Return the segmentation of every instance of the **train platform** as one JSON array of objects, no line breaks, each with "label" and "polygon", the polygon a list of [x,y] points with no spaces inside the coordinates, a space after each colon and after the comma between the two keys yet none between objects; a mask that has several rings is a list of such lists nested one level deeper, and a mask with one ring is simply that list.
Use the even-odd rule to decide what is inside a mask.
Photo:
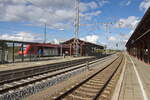
[{"label": "train platform", "polygon": [[17,63],[3,64],[0,65],[0,71],[2,71],[11,70],[24,68],[37,66],[42,65],[50,64],[63,62],[68,61],[82,59],[89,58],[93,56],[86,56],[78,57],[74,57],[66,56],[64,59],[61,55],[61,57],[50,57],[49,60],[42,60],[30,62],[25,62]]},{"label": "train platform", "polygon": [[124,73],[123,71],[121,78],[120,76],[120,80],[122,77],[122,81],[118,82],[118,84],[116,88],[116,92],[118,92],[118,96],[117,94],[116,96],[117,93],[114,93],[114,95],[112,99],[113,100],[149,100],[150,98],[150,74],[149,76],[150,69],[150,65],[146,64],[145,63],[140,61],[133,57],[128,55],[127,53],[125,56],[126,62],[124,66]]}]

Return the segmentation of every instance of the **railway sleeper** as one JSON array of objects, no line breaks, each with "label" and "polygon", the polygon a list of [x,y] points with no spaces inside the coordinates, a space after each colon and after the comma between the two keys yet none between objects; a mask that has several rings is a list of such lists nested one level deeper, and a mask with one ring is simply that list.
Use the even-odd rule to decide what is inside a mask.
[{"label": "railway sleeper", "polygon": [[66,100],[90,100],[90,98],[84,97],[86,98],[75,95],[71,94],[64,99]]},{"label": "railway sleeper", "polygon": [[94,94],[96,93],[90,93],[79,91],[73,91],[75,92],[71,93],[73,95],[85,98],[91,98],[96,95]]},{"label": "railway sleeper", "polygon": [[[47,65],[49,64],[45,65],[41,66],[43,67],[39,66],[31,68],[27,68],[12,70],[10,71],[0,72],[0,83],[6,81],[14,79],[21,78],[25,77],[26,75],[31,76],[33,75],[36,74],[34,75],[39,74],[42,72],[50,71],[52,67],[53,68],[57,66],[58,67],[63,66],[61,67],[68,65],[66,66],[70,65],[68,66],[76,65],[80,64],[85,63],[86,60],[90,60],[88,59],[83,59],[81,60],[77,60],[65,62],[63,62],[56,64],[58,63],[53,64],[49,65],[51,64]],[[91,58],[91,61],[95,59]],[[25,70],[27,71],[24,71]],[[33,73],[34,71],[34,74]]]},{"label": "railway sleeper", "polygon": [[[1,78],[0,79],[0,83],[7,82],[12,81],[10,80],[15,80],[23,78],[28,77],[35,75],[41,74],[44,73],[51,71],[51,69],[47,70],[44,70],[49,68],[43,68],[45,67],[36,69],[35,68],[22,72],[20,71],[16,73],[12,74],[6,74],[8,75],[4,74],[5,75]],[[79,61],[81,62],[77,62],[81,64],[81,63],[85,63],[83,62]],[[74,63],[72,64],[77,65],[79,64],[74,64]],[[67,66],[69,67],[72,65]],[[64,64],[60,65],[63,66],[63,65]],[[61,67],[60,69],[62,69]],[[42,70],[39,70],[40,69]]]},{"label": "railway sleeper", "polygon": [[82,91],[93,92],[98,92],[99,89],[97,88],[89,88],[85,87],[81,87],[78,89]]},{"label": "railway sleeper", "polygon": [[118,80],[122,70],[122,64],[121,62],[120,66],[117,71],[112,78],[111,81],[110,81],[105,89],[99,97],[98,99],[101,100],[110,100],[112,96],[114,89]]},{"label": "railway sleeper", "polygon": [[99,89],[99,87],[94,87],[93,85],[93,87],[85,84],[81,87],[92,89]]}]

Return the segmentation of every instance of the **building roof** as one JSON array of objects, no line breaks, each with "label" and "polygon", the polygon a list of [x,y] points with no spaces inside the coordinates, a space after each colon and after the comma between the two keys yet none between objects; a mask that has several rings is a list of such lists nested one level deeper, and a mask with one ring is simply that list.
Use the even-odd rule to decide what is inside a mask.
[{"label": "building roof", "polygon": [[39,44],[41,43],[35,42],[22,41],[10,40],[0,40],[0,42],[5,42],[14,43],[18,43],[31,44]]},{"label": "building roof", "polygon": [[[79,43],[83,45],[91,45],[98,46],[102,48],[104,48],[104,46],[93,43],[85,41],[78,39]],[[69,44],[74,42],[75,38],[73,38],[71,39],[66,41],[61,44]]]},{"label": "building roof", "polygon": [[140,38],[145,35],[146,31],[150,29],[150,6],[147,11],[144,15],[142,19],[139,23],[131,36],[126,44],[126,47],[132,44],[138,40]]}]

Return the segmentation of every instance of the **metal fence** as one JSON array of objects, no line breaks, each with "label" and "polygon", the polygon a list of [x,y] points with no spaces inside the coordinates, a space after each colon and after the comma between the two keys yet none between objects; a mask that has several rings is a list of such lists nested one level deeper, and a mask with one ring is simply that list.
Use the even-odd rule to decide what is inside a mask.
[{"label": "metal fence", "polygon": [[[3,55],[3,53],[1,49],[0,52],[0,63],[10,62],[8,60],[8,51],[5,51]],[[4,57],[3,58],[3,56],[4,56]]]},{"label": "metal fence", "polygon": [[[41,56],[37,54],[31,53],[27,55],[23,55],[18,53],[19,47],[21,44],[22,43],[12,43],[2,42],[6,45],[0,45],[0,64],[8,63],[21,62],[28,61],[32,61],[43,60],[52,59],[52,56],[59,56],[59,54],[58,49],[54,48],[52,50],[52,48],[48,50],[44,50],[46,51],[43,53],[47,54],[47,56],[43,55],[45,56]],[[22,52],[24,52],[23,50]]]}]

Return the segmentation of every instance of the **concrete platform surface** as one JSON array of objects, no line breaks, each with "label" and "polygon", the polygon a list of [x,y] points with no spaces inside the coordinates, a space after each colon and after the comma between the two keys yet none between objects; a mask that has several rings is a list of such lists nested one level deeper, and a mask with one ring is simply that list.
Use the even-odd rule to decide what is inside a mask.
[{"label": "concrete platform surface", "polygon": [[125,56],[126,58],[126,62],[125,71],[122,84],[120,90],[118,100],[150,100],[150,65],[146,64],[145,63],[140,61],[135,58],[130,56],[127,53]]},{"label": "concrete platform surface", "polygon": [[54,57],[49,60],[40,61],[28,62],[15,63],[7,64],[1,64],[0,67],[0,71],[10,70],[22,68],[31,67],[41,65],[49,64],[63,62],[72,60],[83,59],[92,57],[93,56],[79,57],[72,57],[68,56],[64,58],[62,57]]}]

